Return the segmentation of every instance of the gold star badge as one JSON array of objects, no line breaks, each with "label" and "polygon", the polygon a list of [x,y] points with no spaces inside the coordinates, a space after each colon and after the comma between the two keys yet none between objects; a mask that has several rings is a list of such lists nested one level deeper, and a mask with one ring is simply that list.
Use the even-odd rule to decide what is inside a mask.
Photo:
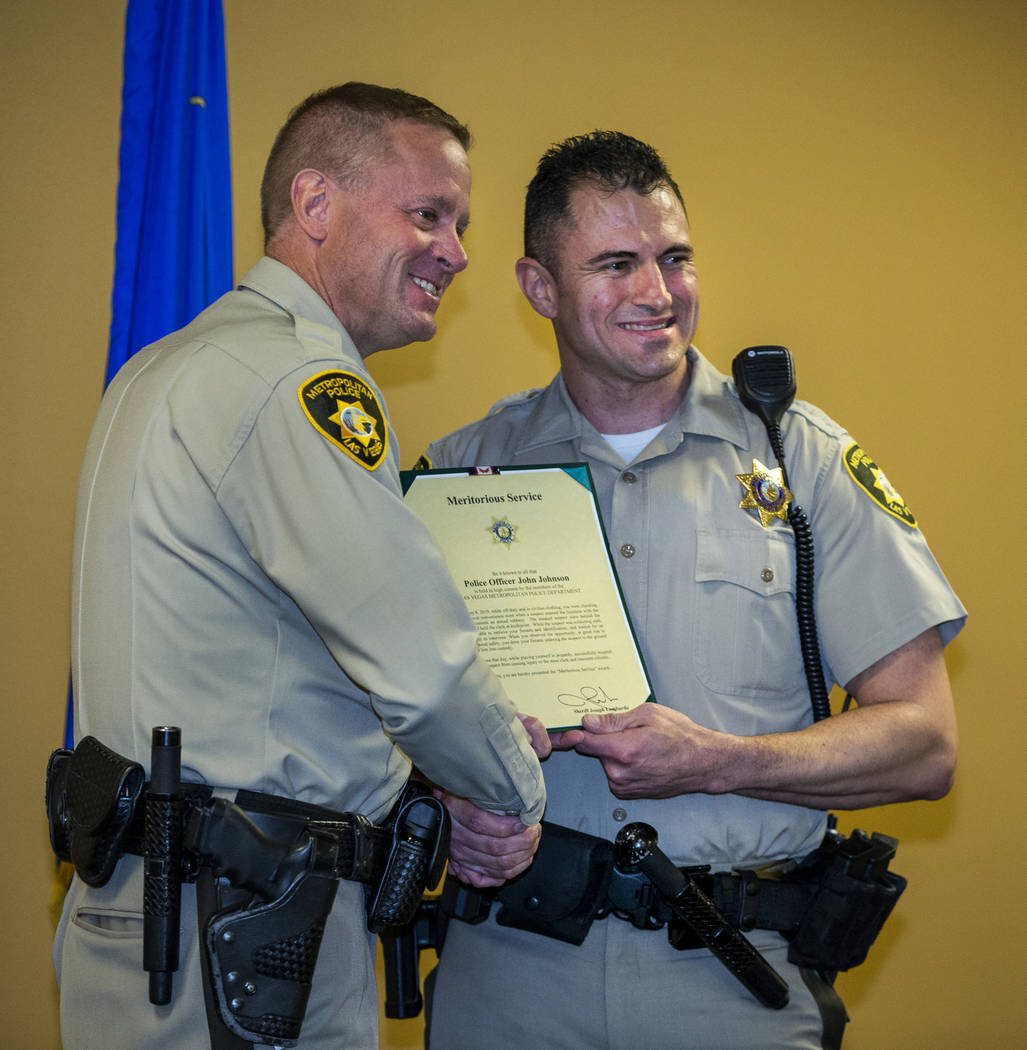
[{"label": "gold star badge", "polygon": [[339,428],[366,447],[378,437],[376,430],[375,422],[365,410],[360,400],[346,401],[336,399],[337,411],[327,417],[330,421],[335,423]]},{"label": "gold star badge", "polygon": [[753,509],[757,511],[760,519],[761,526],[766,528],[775,517],[787,522],[787,512],[794,495],[784,485],[783,472],[780,468],[769,468],[754,458],[752,473],[735,475],[745,490],[745,495],[738,507],[744,509]]}]

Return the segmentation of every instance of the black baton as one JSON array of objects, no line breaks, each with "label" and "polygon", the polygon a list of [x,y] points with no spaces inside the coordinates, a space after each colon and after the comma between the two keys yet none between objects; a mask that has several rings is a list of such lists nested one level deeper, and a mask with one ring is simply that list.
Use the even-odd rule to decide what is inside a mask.
[{"label": "black baton", "polygon": [[788,985],[753,946],[744,935],[723,916],[690,876],[678,869],[658,847],[658,834],[650,825],[638,822],[627,825],[617,834],[615,842],[618,867],[624,870],[641,870],[665,899],[670,908],[687,923],[703,943],[760,1002],[771,1008],[780,1009],[787,1005],[789,997]]},{"label": "black baton", "polygon": [[180,779],[181,761],[181,733],[179,727],[153,727],[152,734],[150,784],[145,801],[143,967],[149,974],[149,998],[151,1003],[162,1005],[170,1003],[172,992],[172,975],[178,968],[181,891],[182,799]]}]

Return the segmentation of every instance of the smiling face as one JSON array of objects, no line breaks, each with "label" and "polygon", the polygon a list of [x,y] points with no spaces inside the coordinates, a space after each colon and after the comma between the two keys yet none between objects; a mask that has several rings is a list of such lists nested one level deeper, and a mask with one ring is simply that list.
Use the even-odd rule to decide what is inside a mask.
[{"label": "smiling face", "polygon": [[326,193],[333,218],[316,260],[321,291],[363,357],[381,350],[430,339],[436,332],[435,314],[444,291],[468,261],[460,240],[469,220],[470,168],[465,151],[447,130],[410,121],[393,122],[388,147],[364,184],[343,187],[328,178]]},{"label": "smiling face", "polygon": [[686,352],[695,333],[698,316],[698,285],[688,222],[681,203],[670,189],[659,187],[646,197],[628,189],[610,193],[586,183],[571,193],[572,223],[563,223],[556,248],[556,271],[551,274],[552,302],[546,313],[553,321],[564,375],[572,389],[586,389],[609,398],[635,393],[638,385],[656,383],[681,387],[687,371]]}]

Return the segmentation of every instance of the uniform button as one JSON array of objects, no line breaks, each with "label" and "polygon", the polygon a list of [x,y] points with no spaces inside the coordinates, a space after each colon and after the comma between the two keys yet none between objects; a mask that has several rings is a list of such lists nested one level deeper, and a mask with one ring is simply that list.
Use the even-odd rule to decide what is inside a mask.
[{"label": "uniform button", "polygon": [[637,477],[632,471],[626,471],[622,474],[622,478],[626,483],[631,484],[635,483],[637,481]]},{"label": "uniform button", "polygon": [[618,822],[622,822],[627,818],[627,813],[625,809],[618,807],[612,813],[613,819]]},{"label": "uniform button", "polygon": [[636,552],[635,548],[632,544],[626,543],[620,547],[620,553],[626,558],[632,558]]},{"label": "uniform button", "polygon": [[769,568],[762,569],[761,576],[762,582],[768,583],[773,582],[775,574],[773,570]]}]

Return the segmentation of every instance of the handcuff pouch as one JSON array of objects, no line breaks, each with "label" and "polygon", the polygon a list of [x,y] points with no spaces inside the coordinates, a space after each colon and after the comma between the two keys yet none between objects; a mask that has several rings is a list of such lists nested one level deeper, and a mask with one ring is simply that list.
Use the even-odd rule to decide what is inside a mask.
[{"label": "handcuff pouch", "polygon": [[506,883],[497,893],[495,899],[502,905],[495,919],[499,925],[525,930],[577,945],[582,943],[605,901],[614,861],[613,843],[569,828],[543,821],[540,845],[531,866],[522,874]]},{"label": "handcuff pouch", "polygon": [[85,736],[72,751],[61,749],[53,753],[48,764],[46,800],[52,846],[58,857],[72,861],[80,878],[91,886],[102,886],[109,880],[122,853],[145,782],[145,774],[141,764],[116,753],[91,736]]},{"label": "handcuff pouch", "polygon": [[71,862],[70,824],[67,801],[67,778],[73,752],[69,749],[57,749],[51,755],[46,768],[45,801],[52,850],[61,862]]}]

